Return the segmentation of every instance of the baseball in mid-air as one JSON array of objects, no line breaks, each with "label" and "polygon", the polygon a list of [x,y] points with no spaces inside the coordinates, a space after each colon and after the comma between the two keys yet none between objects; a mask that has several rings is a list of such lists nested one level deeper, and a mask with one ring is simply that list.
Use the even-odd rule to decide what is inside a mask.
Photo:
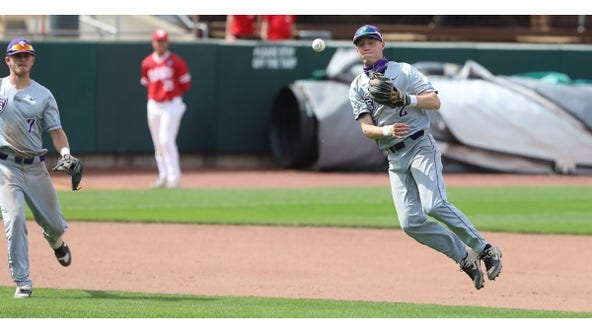
[{"label": "baseball in mid-air", "polygon": [[313,50],[317,52],[321,52],[325,49],[326,45],[324,40],[320,38],[318,38],[312,41],[312,46]]}]

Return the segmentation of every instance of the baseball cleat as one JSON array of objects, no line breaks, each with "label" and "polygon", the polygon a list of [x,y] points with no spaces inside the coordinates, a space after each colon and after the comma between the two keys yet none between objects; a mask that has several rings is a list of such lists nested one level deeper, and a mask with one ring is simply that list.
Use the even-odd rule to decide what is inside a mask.
[{"label": "baseball cleat", "polygon": [[472,280],[474,285],[477,290],[483,288],[484,284],[483,273],[480,265],[480,261],[476,252],[469,248],[465,257],[460,263],[460,269],[466,273]]},{"label": "baseball cleat", "polygon": [[151,184],[150,188],[154,189],[163,188],[166,186],[166,180],[164,179],[157,179],[156,181]]},{"label": "baseball cleat", "polygon": [[169,181],[167,182],[165,187],[170,189],[171,188],[179,188],[180,184],[181,183],[177,180],[178,181]]},{"label": "baseball cleat", "polygon": [[15,293],[13,297],[16,299],[20,299],[27,298],[31,297],[33,290],[32,291],[32,286],[28,285],[25,285],[21,286],[17,286]]},{"label": "baseball cleat", "polygon": [[70,249],[66,243],[63,243],[59,248],[54,250],[54,253],[58,261],[62,266],[66,267],[70,265],[72,260]]},{"label": "baseball cleat", "polygon": [[480,253],[479,258],[484,262],[487,274],[489,280],[495,280],[495,278],[499,276],[502,268],[502,264],[501,260],[502,254],[500,250],[496,246],[489,244],[487,244],[483,251]]}]

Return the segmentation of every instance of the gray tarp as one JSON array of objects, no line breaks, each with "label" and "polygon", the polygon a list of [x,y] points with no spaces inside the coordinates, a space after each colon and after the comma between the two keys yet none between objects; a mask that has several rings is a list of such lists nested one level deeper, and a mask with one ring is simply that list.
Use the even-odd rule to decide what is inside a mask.
[{"label": "gray tarp", "polygon": [[311,168],[317,170],[366,170],[373,167],[378,163],[384,163],[384,155],[377,153],[377,148],[374,142],[365,138],[358,123],[352,120],[353,115],[348,99],[338,98],[348,94],[349,86],[333,81],[299,82],[295,83],[296,87],[301,89],[309,98],[318,122],[318,158]]},{"label": "gray tarp", "polygon": [[[446,171],[488,171],[526,173],[559,173],[582,174],[592,173],[592,87],[588,85],[571,85],[542,82],[536,79],[495,76],[472,60],[463,65],[432,63],[420,63],[414,64],[428,76],[438,91],[442,104],[440,111],[431,111],[432,123],[431,131],[441,147]],[[307,108],[313,113],[317,123],[314,140],[306,141],[316,145],[317,156],[303,168],[318,170],[383,170],[387,167],[385,157],[372,141],[363,136],[358,123],[354,120],[348,98],[349,82],[362,70],[354,50],[338,50],[327,68],[327,80],[298,80],[289,88],[306,99]],[[294,124],[271,122],[275,133],[285,130]],[[292,145],[292,149],[308,149],[311,147],[299,147]],[[271,113],[285,112],[276,108]],[[279,139],[271,135],[272,142]],[[275,154],[283,154],[276,149]]]}]

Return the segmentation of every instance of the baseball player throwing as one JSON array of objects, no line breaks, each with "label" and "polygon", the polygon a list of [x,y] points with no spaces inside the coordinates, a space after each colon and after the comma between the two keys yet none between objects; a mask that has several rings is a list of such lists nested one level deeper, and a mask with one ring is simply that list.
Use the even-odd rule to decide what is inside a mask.
[{"label": "baseball player throwing", "polygon": [[28,234],[25,217],[25,203],[28,205],[37,223],[43,230],[43,235],[53,250],[57,259],[62,266],[70,266],[72,257],[69,248],[61,237],[67,229],[67,224],[63,216],[56,192],[44,163],[47,150],[42,147],[42,131],[49,132],[55,149],[65,157],[70,155],[69,143],[66,134],[62,128],[57,104],[51,92],[46,88],[30,78],[30,73],[35,61],[35,51],[31,42],[27,39],[17,38],[8,43],[5,60],[10,72],[8,76],[1,79],[0,84],[0,203],[8,249],[8,261],[12,278],[16,285],[15,298],[29,298],[33,292],[29,271]]},{"label": "baseball player throwing", "polygon": [[155,150],[155,156],[159,177],[153,184],[152,188],[175,188],[179,186],[181,173],[178,149],[176,140],[182,117],[186,109],[182,96],[191,86],[191,77],[186,62],[179,56],[170,52],[168,48],[168,33],[162,29],[154,31],[152,41],[153,53],[144,58],[141,64],[141,84],[147,88],[148,97],[147,108],[147,114],[148,124]]},{"label": "baseball player throwing", "polygon": [[[417,241],[442,253],[454,260],[471,279],[476,289],[482,289],[484,282],[481,260],[484,262],[488,278],[493,281],[500,273],[502,266],[501,253],[497,247],[487,242],[463,213],[447,200],[442,173],[441,153],[435,140],[429,132],[430,126],[427,110],[439,110],[440,102],[437,92],[427,78],[410,64],[386,60],[383,55],[385,43],[378,27],[366,24],[356,31],[352,41],[363,64],[364,71],[353,80],[350,87],[349,97],[355,118],[359,123],[365,136],[375,141],[388,157],[388,170],[393,200],[402,230]],[[378,92],[387,90],[388,97],[377,102]],[[431,216],[445,225],[427,219]]]}]

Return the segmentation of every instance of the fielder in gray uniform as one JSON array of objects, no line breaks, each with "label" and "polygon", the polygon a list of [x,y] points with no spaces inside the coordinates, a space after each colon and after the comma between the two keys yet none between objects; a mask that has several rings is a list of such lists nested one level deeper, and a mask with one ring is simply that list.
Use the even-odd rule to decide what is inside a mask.
[{"label": "fielder in gray uniform", "polygon": [[55,149],[63,156],[70,154],[69,143],[66,135],[61,126],[57,104],[51,92],[46,88],[30,78],[30,73],[35,61],[35,51],[31,42],[27,39],[17,38],[9,43],[6,51],[5,62],[11,73],[0,80],[0,205],[8,248],[8,260],[11,276],[16,285],[15,298],[29,298],[32,293],[32,282],[29,277],[28,234],[25,217],[25,203],[28,205],[37,223],[43,230],[43,235],[53,250],[58,262],[63,266],[69,266],[71,262],[71,252],[61,237],[67,229],[67,223],[63,216],[56,192],[44,162],[47,151],[42,145],[42,131],[49,132]]},{"label": "fielder in gray uniform", "polygon": [[[463,213],[447,200],[442,171],[441,153],[435,140],[429,131],[430,127],[429,118],[425,110],[439,110],[440,100],[435,89],[427,78],[411,65],[387,60],[383,55],[385,43],[378,28],[371,25],[365,25],[356,30],[353,41],[357,52],[363,64],[364,71],[352,81],[349,96],[355,118],[361,126],[363,134],[368,138],[376,141],[380,149],[384,150],[388,157],[388,170],[393,200],[402,230],[417,241],[442,253],[454,260],[473,281],[475,288],[482,289],[484,282],[481,260],[484,262],[488,278],[493,281],[500,273],[502,266],[500,249],[487,242]],[[398,94],[404,94],[405,105],[394,107],[379,104],[373,100],[368,93],[370,72],[380,72],[390,79],[399,92],[392,92],[393,101],[401,98]],[[428,220],[427,216],[431,216],[445,225]]]}]

